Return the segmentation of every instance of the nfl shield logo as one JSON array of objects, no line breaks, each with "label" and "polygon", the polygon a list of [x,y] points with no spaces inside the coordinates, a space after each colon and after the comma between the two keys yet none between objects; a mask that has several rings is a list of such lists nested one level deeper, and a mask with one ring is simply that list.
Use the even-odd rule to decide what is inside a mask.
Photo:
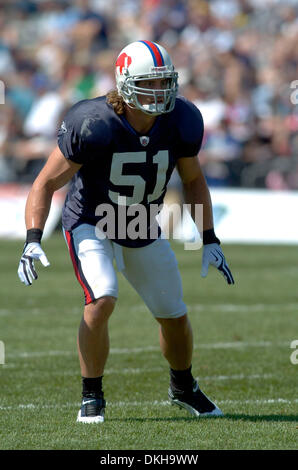
[{"label": "nfl shield logo", "polygon": [[147,136],[141,136],[140,138],[140,142],[142,146],[147,146],[149,142],[149,137]]}]

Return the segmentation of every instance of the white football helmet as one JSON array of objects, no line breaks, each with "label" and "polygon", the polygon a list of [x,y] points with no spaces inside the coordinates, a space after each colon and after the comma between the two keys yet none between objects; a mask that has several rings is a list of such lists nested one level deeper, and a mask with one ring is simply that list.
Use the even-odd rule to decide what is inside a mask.
[{"label": "white football helmet", "polygon": [[[126,46],[120,53],[116,61],[116,67],[115,74],[118,93],[122,96],[124,100],[130,107],[137,108],[149,115],[158,115],[172,111],[175,105],[175,101],[178,90],[178,73],[174,71],[174,67],[170,57],[166,50],[160,45],[153,42],[144,40],[134,42]],[[150,79],[167,79],[168,83],[166,88],[159,89],[143,88],[137,85],[141,81]],[[139,95],[153,98],[146,104],[141,104],[139,100]]]}]

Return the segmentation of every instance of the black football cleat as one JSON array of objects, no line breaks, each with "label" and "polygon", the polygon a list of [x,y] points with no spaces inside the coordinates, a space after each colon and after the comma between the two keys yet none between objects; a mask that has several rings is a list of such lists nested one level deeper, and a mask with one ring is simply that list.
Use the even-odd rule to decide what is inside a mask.
[{"label": "black football cleat", "polygon": [[82,404],[77,417],[77,422],[90,423],[104,423],[105,407],[106,403],[104,399],[102,393],[102,396],[98,398],[87,397],[83,397]]},{"label": "black football cleat", "polygon": [[170,386],[168,393],[169,399],[171,404],[179,406],[181,408],[185,409],[192,415],[196,417],[209,416],[223,416],[222,412],[200,389],[197,381],[193,381],[193,387],[191,391],[173,391]]}]

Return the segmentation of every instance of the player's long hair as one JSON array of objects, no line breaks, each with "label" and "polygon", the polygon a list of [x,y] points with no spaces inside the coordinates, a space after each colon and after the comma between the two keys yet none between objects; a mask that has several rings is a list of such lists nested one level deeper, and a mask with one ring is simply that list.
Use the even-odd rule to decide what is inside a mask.
[{"label": "player's long hair", "polygon": [[119,95],[117,90],[111,90],[111,91],[107,93],[106,97],[107,103],[108,103],[113,106],[114,110],[118,115],[123,114],[124,114],[125,108],[125,103],[121,95]]}]

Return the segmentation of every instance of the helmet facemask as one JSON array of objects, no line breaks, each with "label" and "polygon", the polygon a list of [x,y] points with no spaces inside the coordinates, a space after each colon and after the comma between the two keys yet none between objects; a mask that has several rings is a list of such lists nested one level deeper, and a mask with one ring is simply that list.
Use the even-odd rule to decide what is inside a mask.
[{"label": "helmet facemask", "polygon": [[[125,77],[118,90],[124,99],[128,106],[136,108],[149,115],[158,115],[172,111],[175,105],[175,101],[178,90],[178,73],[166,66],[167,67],[152,67],[152,72],[145,75],[144,74],[136,75],[126,75],[124,70],[123,76]],[[168,83],[166,88],[157,89],[145,88],[138,86],[138,83],[145,80],[153,80],[155,79],[167,79]],[[143,96],[152,98],[152,102],[144,104],[140,103],[139,96]]]}]

